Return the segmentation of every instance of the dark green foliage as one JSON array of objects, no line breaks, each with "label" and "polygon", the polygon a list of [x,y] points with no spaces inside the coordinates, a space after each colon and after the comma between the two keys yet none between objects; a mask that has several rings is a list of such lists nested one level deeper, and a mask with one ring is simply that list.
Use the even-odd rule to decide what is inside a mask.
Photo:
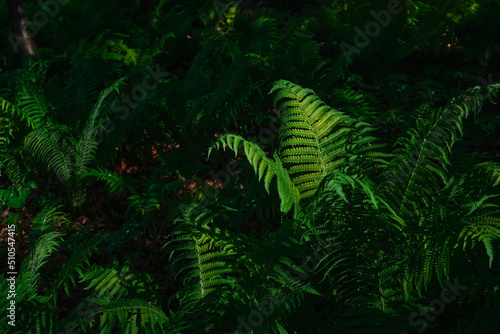
[{"label": "dark green foliage", "polygon": [[[29,133],[25,140],[26,146],[31,153],[49,169],[54,170],[58,178],[66,187],[70,202],[73,207],[78,207],[85,202],[86,182],[85,177],[90,165],[94,162],[97,146],[95,138],[104,107],[103,103],[105,99],[113,90],[117,89],[120,82],[118,81],[110,87],[106,88],[100,95],[97,101],[92,108],[88,117],[83,126],[75,126],[73,127],[77,129],[81,127],[81,132],[71,136],[69,128],[65,125],[54,123],[50,119],[46,119],[43,125],[37,126],[33,132]],[[33,100],[28,95],[26,104],[30,107],[37,109],[37,114],[47,117],[42,97],[33,93]],[[20,107],[26,109],[25,105]]]},{"label": "dark green foliage", "polygon": [[[50,286],[44,294],[39,288],[40,273],[51,255],[59,249],[59,242],[55,241],[63,236],[60,232],[52,232],[53,226],[46,228],[45,232],[32,247],[30,252],[24,260],[17,276],[15,295],[17,317],[15,330],[11,333],[55,332],[69,328],[87,328],[97,321],[102,332],[111,333],[117,326],[123,333],[136,333],[140,327],[148,333],[156,333],[167,319],[164,313],[151,303],[157,296],[149,291],[151,282],[150,277],[131,274],[127,267],[115,263],[114,267],[90,266],[89,261],[91,254],[102,243],[105,236],[100,233],[78,242],[78,238],[70,237],[66,243],[72,253],[71,257],[59,270],[57,277],[43,283]],[[58,290],[62,286],[69,297],[71,289],[78,284],[86,283],[85,290],[92,290],[91,295],[82,300],[65,320],[57,320]],[[64,217],[57,217],[58,213],[51,210],[40,214],[33,222],[40,224],[41,218],[45,224],[54,219],[59,221]],[[3,274],[3,306],[7,309],[8,282]],[[8,318],[4,317],[0,326],[5,331],[12,329],[7,324]],[[149,292],[148,301],[137,298]]]},{"label": "dark green foliage", "polygon": [[[344,153],[347,161],[353,154],[357,159],[354,168],[340,167],[331,169],[318,180],[321,187],[314,187],[314,200],[303,212],[305,225],[312,231],[330,231],[329,244],[339,244],[341,248],[324,255],[316,268],[317,280],[322,293],[353,308],[357,314],[367,314],[362,323],[355,325],[373,329],[374,321],[368,314],[378,309],[379,317],[405,314],[400,304],[415,307],[416,295],[412,294],[415,287],[419,295],[434,280],[451,279],[450,268],[456,247],[463,248],[471,256],[468,245],[483,241],[491,265],[494,258],[493,241],[499,238],[498,209],[495,201],[498,167],[491,163],[478,164],[466,174],[457,174],[448,171],[450,154],[454,143],[462,132],[462,120],[482,107],[482,94],[495,96],[500,89],[500,85],[493,85],[481,90],[477,88],[450,102],[448,106],[434,111],[428,119],[418,119],[417,129],[410,129],[407,136],[400,138],[391,163],[377,165],[384,170],[381,182],[377,185],[367,177],[370,173],[360,173],[359,151],[369,155],[370,151],[358,149],[356,144],[373,141],[372,137],[361,131],[358,138],[339,142],[336,152]],[[313,143],[322,141],[308,136],[309,124],[315,125],[318,121],[308,121],[301,113],[309,104],[306,97],[313,92],[302,90],[299,86],[297,96],[282,104],[291,110],[279,131],[285,136],[285,145],[292,152],[294,143],[299,145],[289,162],[302,162],[295,168],[315,172],[314,164],[330,160],[311,148]],[[251,143],[240,137],[228,135],[218,140],[217,144],[227,144],[235,153],[242,141],[247,157],[261,178],[267,172],[266,187],[275,172],[280,177],[276,164]],[[333,122],[322,131],[311,132],[325,134],[341,132],[334,130],[338,122]],[[301,178],[289,178],[290,188],[296,187],[296,180]],[[320,124],[328,124],[329,116],[322,115]],[[398,320],[401,330],[405,329],[404,316]],[[340,316],[346,323],[354,321],[345,314]],[[290,191],[279,192],[282,199],[290,195]],[[327,107],[318,100],[316,110]],[[345,123],[352,129],[360,129],[351,122]],[[284,170],[286,178],[293,169],[293,163],[289,170]],[[456,261],[464,261],[463,254]],[[337,144],[333,139],[326,143]],[[396,325],[394,317],[390,326]],[[294,126],[287,128],[287,121]],[[275,162],[280,157],[275,153]],[[315,95],[309,95],[314,102]]]},{"label": "dark green foliage", "polygon": [[[16,327],[9,326],[7,316],[0,320],[1,333],[411,333],[497,333],[499,293],[500,183],[498,118],[499,26],[495,23],[500,11],[498,0],[401,1],[401,11],[384,18],[389,1],[214,1],[156,1],[153,13],[142,14],[139,1],[91,1],[62,4],[46,23],[32,22],[38,51],[35,57],[20,58],[6,37],[0,48],[0,219],[6,237],[5,259],[16,253]],[[5,310],[9,303],[8,270],[2,271],[0,307]],[[40,2],[23,0],[29,18],[40,17]],[[8,36],[11,29],[9,24],[0,27],[1,36]],[[9,18],[3,6],[0,15]]]},{"label": "dark green foliage", "polygon": [[276,92],[275,104],[279,104],[279,111],[282,122],[279,132],[279,142],[278,151],[274,156],[274,161],[266,157],[265,153],[255,144],[247,141],[238,136],[226,135],[217,140],[216,147],[227,144],[236,154],[239,149],[239,143],[242,142],[245,154],[259,176],[259,181],[265,173],[264,184],[268,191],[271,180],[276,174],[278,190],[282,203],[281,208],[284,213],[288,212],[294,203],[298,212],[299,201],[315,194],[324,176],[353,167],[362,173],[366,173],[369,167],[367,163],[368,159],[374,161],[383,154],[374,152],[377,146],[371,144],[375,138],[369,135],[370,129],[367,123],[357,122],[346,115],[329,107],[315,95],[312,90],[303,88],[287,81],[277,82],[271,92]]}]

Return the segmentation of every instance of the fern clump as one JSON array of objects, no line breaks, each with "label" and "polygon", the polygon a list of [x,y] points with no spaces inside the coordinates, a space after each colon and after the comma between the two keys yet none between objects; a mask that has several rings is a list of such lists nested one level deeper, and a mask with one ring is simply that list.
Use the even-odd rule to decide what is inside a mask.
[{"label": "fern clump", "polygon": [[300,210],[300,201],[314,195],[325,177],[336,171],[350,170],[362,174],[368,174],[374,167],[376,162],[385,162],[382,158],[384,154],[375,152],[381,146],[374,144],[376,138],[368,134],[373,130],[368,123],[357,121],[341,112],[328,106],[310,89],[305,89],[288,81],[283,80],[276,83],[270,93],[276,93],[274,102],[279,111],[282,122],[279,132],[279,145],[271,160],[257,144],[248,141],[239,136],[228,134],[219,138],[213,147],[219,148],[227,146],[237,154],[241,142],[243,145],[244,153],[258,175],[260,180],[265,173],[264,185],[268,191],[272,179],[276,175],[279,195],[281,199],[281,210],[286,214],[294,204],[296,213]]},{"label": "fern clump", "polygon": [[[9,142],[17,142],[18,150],[27,151],[48,169],[54,171],[58,179],[65,187],[71,206],[76,209],[85,202],[90,171],[94,168],[99,166],[99,162],[96,158],[98,151],[97,135],[103,120],[109,112],[109,97],[113,91],[117,91],[124,79],[120,79],[99,93],[93,106],[90,102],[95,94],[96,85],[90,84],[86,87],[74,88],[75,82],[85,76],[81,73],[89,69],[76,60],[72,80],[68,85],[57,108],[49,103],[44,91],[34,80],[27,79],[22,83],[16,102],[8,102],[2,98],[0,107],[9,117],[4,119],[10,122],[17,119],[26,122],[25,131],[17,134],[17,138],[9,139],[9,136],[0,135],[4,139],[4,143],[0,146],[0,150],[5,149]],[[6,155],[1,162],[6,168],[7,173],[17,184],[22,185],[22,170],[27,168],[28,161],[22,162],[17,155]],[[68,97],[66,93],[76,89],[76,94]],[[82,106],[88,106],[91,110],[84,110]],[[87,112],[87,118],[81,116]],[[72,112],[64,109],[69,108]]]},{"label": "fern clump", "polygon": [[[294,205],[296,210],[294,218],[282,217],[288,224],[282,225],[283,233],[291,233],[284,227],[289,226],[306,240],[328,232],[327,243],[340,246],[314,255],[317,263],[310,278],[315,291],[369,318],[369,314],[378,314],[379,326],[388,318],[402,330],[416,329],[407,320],[411,315],[407,310],[423,308],[425,304],[422,295],[436,279],[441,284],[452,278],[458,264],[485,253],[488,259],[486,265],[492,266],[500,233],[500,214],[498,198],[499,168],[496,163],[480,163],[465,171],[453,167],[451,158],[454,144],[463,134],[463,120],[472,114],[477,114],[483,106],[483,96],[495,97],[500,89],[499,84],[469,90],[443,107],[430,110],[429,115],[418,120],[416,125],[396,142],[396,147],[392,153],[377,152],[381,146],[370,133],[374,130],[366,123],[357,121],[325,104],[311,91],[286,81],[279,81],[273,88],[282,124],[279,133],[278,147],[272,158],[256,144],[236,135],[230,134],[219,137],[214,148],[229,148],[237,154],[243,152],[268,192],[272,179],[276,177],[282,212],[286,213]],[[340,321],[346,324],[353,320],[348,313],[339,312]],[[482,242],[486,253],[474,246]],[[269,275],[277,280],[280,272]],[[373,319],[360,326],[373,324]],[[380,173],[372,173],[376,167]]]}]

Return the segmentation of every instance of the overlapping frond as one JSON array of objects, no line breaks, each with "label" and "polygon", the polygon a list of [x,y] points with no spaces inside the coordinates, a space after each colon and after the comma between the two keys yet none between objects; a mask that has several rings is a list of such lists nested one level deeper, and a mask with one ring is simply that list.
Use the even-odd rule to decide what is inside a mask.
[{"label": "overlapping frond", "polygon": [[55,327],[56,319],[55,311],[49,308],[46,303],[48,299],[39,295],[37,284],[40,277],[40,269],[45,264],[52,253],[58,248],[59,242],[57,239],[64,234],[57,232],[49,232],[40,237],[35,243],[22,263],[19,271],[15,278],[15,291],[11,291],[8,287],[9,283],[6,276],[2,275],[2,297],[0,304],[5,310],[10,304],[10,300],[15,300],[17,314],[19,318],[16,319],[17,328],[12,331],[12,326],[7,324],[10,318],[4,317],[0,320],[0,328],[3,332],[28,333],[35,333],[36,328],[42,331],[52,332]]},{"label": "overlapping frond", "polygon": [[374,151],[381,146],[372,144],[377,139],[369,134],[372,130],[368,123],[358,122],[343,113],[328,106],[310,89],[305,89],[288,81],[280,80],[274,86],[270,93],[276,93],[275,104],[278,108],[283,123],[279,131],[279,145],[278,150],[274,155],[274,161],[268,158],[257,144],[249,142],[239,136],[227,134],[219,138],[213,147],[225,149],[225,144],[237,154],[240,143],[243,143],[244,152],[260,179],[266,174],[264,184],[267,191],[274,175],[277,175],[278,190],[281,200],[281,211],[288,212],[294,204],[297,213],[299,209],[299,201],[315,194],[322,180],[334,171],[349,168],[360,173],[368,173],[371,167],[377,165],[372,162],[383,162],[383,154]]},{"label": "overlapping frond", "polygon": [[50,105],[46,100],[43,89],[32,81],[27,81],[23,85],[18,97],[18,101],[16,108],[21,114],[23,118],[27,120],[29,126],[34,129],[38,129],[44,125],[46,120],[46,116],[49,114],[52,107]]},{"label": "overlapping frond", "polygon": [[462,119],[466,118],[471,114],[477,114],[483,105],[483,94],[494,95],[500,90],[500,85],[496,84],[483,89],[476,88],[468,91],[455,100],[451,101],[446,108],[441,109],[432,114],[430,119],[419,119],[415,129],[410,129],[407,136],[398,140],[399,147],[395,152],[398,156],[392,160],[390,167],[384,173],[387,191],[393,194],[391,198],[391,204],[398,214],[405,216],[413,216],[418,209],[431,205],[434,194],[440,190],[442,184],[448,182],[447,171],[450,162],[449,157],[455,140],[463,133],[462,126]]},{"label": "overlapping frond", "polygon": [[208,158],[209,158],[213,148],[219,149],[221,148],[225,150],[226,146],[233,151],[234,151],[236,156],[241,149],[240,144],[242,144],[244,152],[249,162],[258,176],[260,181],[264,175],[264,186],[269,193],[269,186],[276,172],[277,168],[275,163],[272,159],[268,158],[266,154],[257,144],[247,140],[240,136],[231,134],[225,134],[219,137],[214,146],[209,149]]},{"label": "overlapping frond", "polygon": [[41,128],[31,132],[25,139],[25,145],[39,161],[41,161],[46,165],[48,169],[53,169],[61,182],[66,183],[70,181],[74,174],[74,160],[72,142],[67,140],[71,138],[69,133],[69,129],[63,126],[52,126],[50,127]]},{"label": "overlapping frond", "polygon": [[352,140],[354,119],[328,106],[310,89],[306,89],[287,81],[282,80],[275,84],[271,92],[276,92],[275,103],[277,107],[279,102],[279,112],[283,122],[279,135],[280,143],[278,153],[289,173],[293,183],[298,189],[302,198],[312,196],[316,191],[321,180],[334,170],[343,168],[347,163],[349,147]]},{"label": "overlapping frond", "polygon": [[104,107],[104,101],[113,90],[118,91],[118,87],[122,84],[124,79],[123,78],[118,80],[109,87],[108,87],[102,91],[89,116],[78,141],[76,144],[76,150],[75,173],[78,177],[84,175],[94,160],[97,148],[96,136],[98,128],[98,118],[102,116]]},{"label": "overlapping frond", "polygon": [[129,177],[118,174],[116,171],[112,171],[105,169],[100,168],[94,169],[88,171],[84,176],[92,176],[99,181],[105,182],[106,185],[109,191],[110,195],[119,194],[123,192],[123,191],[127,189],[133,192],[134,186],[133,182]]},{"label": "overlapping frond", "polygon": [[122,62],[126,65],[138,64],[137,63],[140,57],[140,50],[128,47],[123,39],[107,39],[105,45],[108,50],[103,55],[103,59],[109,59],[116,60]]},{"label": "overlapping frond", "polygon": [[234,253],[232,250],[233,246],[224,242],[223,240],[216,240],[209,234],[203,233],[203,229],[208,229],[208,224],[213,221],[214,216],[210,211],[205,210],[194,217],[188,211],[186,218],[193,219],[194,226],[190,225],[190,220],[176,228],[172,242],[179,243],[170,256],[175,258],[174,262],[179,266],[177,270],[177,275],[182,275],[185,288],[181,302],[185,307],[190,308],[192,303],[203,298],[213,292],[219,292],[232,286],[235,282],[230,277],[234,270],[234,263],[231,257]]}]

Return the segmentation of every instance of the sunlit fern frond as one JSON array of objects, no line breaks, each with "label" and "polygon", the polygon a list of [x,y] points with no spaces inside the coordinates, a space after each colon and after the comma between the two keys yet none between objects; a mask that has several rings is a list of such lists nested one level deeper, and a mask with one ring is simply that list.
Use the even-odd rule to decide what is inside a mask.
[{"label": "sunlit fern frond", "polygon": [[306,89],[287,81],[282,80],[276,83],[271,92],[276,92],[275,103],[279,110],[283,123],[279,132],[279,145],[278,152],[279,156],[290,175],[293,184],[299,190],[301,198],[313,196],[324,177],[336,170],[341,170],[353,165],[354,160],[359,165],[360,158],[372,150],[370,145],[376,139],[368,134],[371,130],[368,124],[359,122],[343,113],[328,106],[310,89]]}]

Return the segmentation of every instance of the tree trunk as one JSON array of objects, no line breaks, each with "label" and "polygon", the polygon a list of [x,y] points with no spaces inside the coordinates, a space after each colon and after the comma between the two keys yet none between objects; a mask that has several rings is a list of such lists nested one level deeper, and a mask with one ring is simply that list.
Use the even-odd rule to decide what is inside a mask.
[{"label": "tree trunk", "polygon": [[13,33],[8,33],[8,38],[17,53],[19,49],[24,57],[27,55],[31,56],[35,55],[36,45],[30,34],[29,29],[29,22],[26,16],[26,12],[22,0],[6,0],[12,23],[13,27]]}]

